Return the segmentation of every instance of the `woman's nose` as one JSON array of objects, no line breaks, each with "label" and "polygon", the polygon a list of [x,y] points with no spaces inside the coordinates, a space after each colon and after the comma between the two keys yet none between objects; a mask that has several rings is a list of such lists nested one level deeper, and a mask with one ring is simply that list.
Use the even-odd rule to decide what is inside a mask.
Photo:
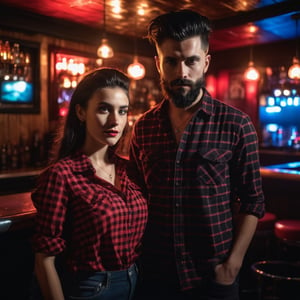
[{"label": "woman's nose", "polygon": [[112,125],[118,125],[119,123],[119,117],[118,113],[114,112],[112,112],[109,117],[109,123]]}]

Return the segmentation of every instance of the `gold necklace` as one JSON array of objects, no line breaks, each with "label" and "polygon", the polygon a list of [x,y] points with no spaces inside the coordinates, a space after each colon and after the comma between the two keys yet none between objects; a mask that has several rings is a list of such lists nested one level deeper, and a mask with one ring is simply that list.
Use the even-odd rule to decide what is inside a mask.
[{"label": "gold necklace", "polygon": [[100,166],[100,169],[99,170],[104,172],[108,177],[111,181],[113,178],[114,168],[114,164],[112,164],[110,170],[110,172],[107,172],[104,167],[105,166]]}]

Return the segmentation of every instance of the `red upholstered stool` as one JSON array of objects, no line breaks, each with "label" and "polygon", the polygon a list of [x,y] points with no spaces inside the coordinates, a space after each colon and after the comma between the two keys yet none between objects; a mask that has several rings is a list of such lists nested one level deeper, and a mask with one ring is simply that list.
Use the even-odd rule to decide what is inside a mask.
[{"label": "red upholstered stool", "polygon": [[262,231],[272,231],[272,233],[274,229],[274,225],[277,219],[277,217],[274,213],[268,212],[266,212],[263,218],[259,219],[256,231],[258,233]]},{"label": "red upholstered stool", "polygon": [[[290,244],[290,243],[295,245],[299,244],[300,247],[300,220],[286,219],[284,220],[278,220],[275,224],[275,233],[276,237],[285,242]],[[299,254],[299,258],[300,260],[300,256]]]}]

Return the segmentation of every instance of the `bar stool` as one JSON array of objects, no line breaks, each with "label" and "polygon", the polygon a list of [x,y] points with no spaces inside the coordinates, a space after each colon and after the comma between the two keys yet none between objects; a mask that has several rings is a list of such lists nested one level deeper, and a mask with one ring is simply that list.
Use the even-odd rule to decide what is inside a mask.
[{"label": "bar stool", "polygon": [[[253,264],[251,268],[256,275],[258,280],[259,292],[259,299],[265,299],[265,297],[271,297],[268,299],[278,299],[282,300],[289,299],[296,299],[295,295],[299,296],[300,292],[300,258],[299,254],[300,238],[300,220],[283,219],[285,220],[276,220],[274,227],[274,233],[278,241],[279,255],[279,260],[259,261]],[[292,255],[294,250],[296,256]]]},{"label": "bar stool", "polygon": [[259,238],[263,239],[264,249],[264,253],[265,259],[270,259],[270,258],[274,253],[274,244],[275,240],[274,229],[275,223],[277,220],[277,215],[271,212],[266,212],[263,218],[259,219],[258,222],[256,232],[254,238],[254,239]]},{"label": "bar stool", "polygon": [[241,297],[246,296],[257,295],[257,285],[255,281],[251,267],[254,262],[259,261],[265,260],[269,260],[273,258],[276,241],[274,233],[274,226],[277,219],[276,213],[269,212],[265,212],[264,217],[260,218],[258,222],[255,234],[245,257],[243,265],[240,274],[240,287]]},{"label": "bar stool", "polygon": [[[279,240],[283,244],[289,246],[296,247],[300,247],[300,220],[290,219],[284,219],[282,220],[278,220],[275,224],[275,235]],[[299,254],[296,259],[300,259]]]}]

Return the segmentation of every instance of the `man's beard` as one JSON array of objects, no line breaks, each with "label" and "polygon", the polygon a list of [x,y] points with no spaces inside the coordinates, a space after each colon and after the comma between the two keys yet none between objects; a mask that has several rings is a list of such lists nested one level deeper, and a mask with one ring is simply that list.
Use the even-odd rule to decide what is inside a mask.
[{"label": "man's beard", "polygon": [[[189,106],[195,101],[198,96],[200,92],[201,88],[205,87],[205,80],[203,75],[200,79],[198,79],[194,84],[192,81],[185,79],[177,79],[169,83],[162,79],[161,80],[161,86],[163,93],[165,97],[171,99],[175,106],[179,108],[185,108]],[[184,96],[184,88],[175,89],[175,90],[170,87],[176,86],[180,85],[186,85],[190,86],[190,90]]]}]

